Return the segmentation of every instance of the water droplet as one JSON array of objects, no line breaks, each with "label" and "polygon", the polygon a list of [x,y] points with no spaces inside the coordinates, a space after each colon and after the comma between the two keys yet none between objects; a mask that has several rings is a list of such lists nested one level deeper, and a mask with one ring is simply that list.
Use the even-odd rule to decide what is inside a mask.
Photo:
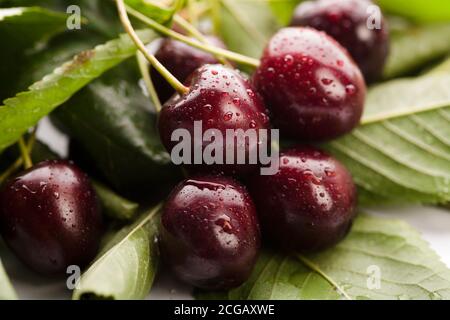
[{"label": "water droplet", "polygon": [[347,94],[351,94],[355,93],[356,89],[354,85],[350,84],[346,86],[345,89],[345,90]]},{"label": "water droplet", "polygon": [[232,112],[228,112],[224,114],[223,119],[224,121],[228,121],[232,119],[233,114]]},{"label": "water droplet", "polygon": [[292,55],[288,54],[284,56],[284,61],[286,64],[287,65],[292,65],[293,61],[294,63],[294,57],[293,59]]},{"label": "water droplet", "polygon": [[333,83],[333,80],[332,79],[324,78],[320,80],[322,81],[321,82],[325,85],[329,85]]}]

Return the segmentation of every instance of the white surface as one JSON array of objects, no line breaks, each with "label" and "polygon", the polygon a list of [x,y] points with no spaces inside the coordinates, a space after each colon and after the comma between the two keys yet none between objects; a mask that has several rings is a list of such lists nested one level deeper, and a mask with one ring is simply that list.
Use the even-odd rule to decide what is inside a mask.
[{"label": "white surface", "polygon": [[[384,208],[368,210],[369,213],[388,218],[396,218],[401,219],[407,222],[422,233],[423,238],[429,242],[431,246],[440,256],[443,262],[450,266],[450,211],[438,208],[430,207],[401,207],[397,208]],[[6,269],[21,299],[69,299],[71,294],[65,285],[65,281],[60,279],[49,280],[38,276],[28,270],[17,261],[11,254],[7,253],[2,259]],[[164,269],[157,278],[154,286],[148,299],[192,299],[191,288],[178,282]],[[64,155],[67,149],[67,142],[64,136],[59,133],[52,128],[47,120],[43,120],[38,132],[39,138],[49,143],[54,150],[59,152]]]}]

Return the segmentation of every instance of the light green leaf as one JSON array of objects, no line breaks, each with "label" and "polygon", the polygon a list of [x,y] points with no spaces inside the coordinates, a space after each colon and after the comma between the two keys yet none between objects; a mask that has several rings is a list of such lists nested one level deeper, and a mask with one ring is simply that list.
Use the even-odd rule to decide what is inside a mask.
[{"label": "light green leaf", "polygon": [[169,24],[172,20],[173,15],[180,9],[181,9],[185,2],[185,0],[174,0],[170,6],[165,5],[164,2],[160,2],[149,0],[124,0],[125,4],[147,16],[152,19],[157,21],[162,24]]},{"label": "light green leaf", "polygon": [[433,61],[446,56],[450,53],[450,24],[435,24],[419,26],[410,26],[404,30],[398,32],[394,32],[391,36],[391,43],[390,54],[384,72],[384,78],[391,78],[396,77],[413,72]]},{"label": "light green leaf", "polygon": [[280,26],[280,24],[273,14],[272,10],[269,5],[269,1],[239,0],[221,0],[221,5],[220,26],[219,31],[227,46],[232,50],[252,57],[259,58],[267,41],[271,36]]},{"label": "light green leaf", "polygon": [[17,299],[17,296],[12,286],[4,269],[1,260],[0,261],[0,300],[13,300]]},{"label": "light green leaf", "polygon": [[289,24],[290,20],[291,21],[294,10],[299,3],[303,1],[301,0],[267,0],[272,11],[274,15],[278,20],[279,23],[284,26]]},{"label": "light green leaf", "polygon": [[400,220],[383,219],[362,215],[356,219],[353,229],[346,239],[335,247],[323,252],[313,255],[290,257],[266,250],[259,260],[249,280],[243,285],[224,294],[200,294],[198,298],[261,299],[403,299],[450,299],[450,271],[415,230]]},{"label": "light green leaf", "polygon": [[323,146],[347,166],[352,173],[354,179],[358,186],[368,192],[396,203],[425,203],[432,204],[450,202],[450,63],[446,63],[434,71],[417,78],[394,80],[376,86],[370,90],[367,99],[362,124],[350,134]]},{"label": "light green leaf", "polygon": [[143,299],[149,292],[155,276],[158,264],[158,253],[155,239],[157,232],[157,222],[160,205],[146,213],[132,225],[124,228],[120,231],[109,241],[93,263],[83,274],[78,284],[80,286],[74,290],[73,299],[115,299],[119,300],[128,299]]},{"label": "light green leaf", "polygon": [[450,21],[450,8],[448,0],[377,0],[378,5],[382,8],[383,11],[393,14],[405,17],[417,22],[437,22]]},{"label": "light green leaf", "polygon": [[[8,99],[4,101],[4,106],[0,106],[0,131],[2,134],[0,137],[0,152],[13,143],[29,128],[34,125],[43,117],[70,98],[74,93],[109,69],[115,66],[136,53],[136,48],[134,44],[128,36],[122,35],[120,38],[110,41],[91,50],[85,51],[75,56],[73,60],[64,64],[53,72],[31,86],[28,91],[20,93],[13,98]],[[139,31],[140,38],[145,42],[149,42],[156,37],[155,33],[149,30]]]}]

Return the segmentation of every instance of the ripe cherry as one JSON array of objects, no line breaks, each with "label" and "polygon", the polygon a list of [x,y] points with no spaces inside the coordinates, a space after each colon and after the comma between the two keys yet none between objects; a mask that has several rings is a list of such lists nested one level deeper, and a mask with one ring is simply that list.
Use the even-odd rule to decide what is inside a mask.
[{"label": "ripe cherry", "polygon": [[59,160],[51,160],[42,162],[25,171],[5,184],[0,192],[0,230],[4,240],[22,261],[37,272],[48,275],[65,273],[68,265],[86,266],[96,254],[100,240],[102,225],[102,219],[96,195],[87,176],[70,162]]},{"label": "ripe cherry", "polygon": [[292,20],[291,25],[296,26],[309,26],[319,30],[324,31],[331,36],[347,49],[359,66],[367,81],[371,82],[380,78],[388,55],[389,47],[389,34],[387,24],[380,10],[372,1],[366,0],[319,0],[302,2],[295,10]]},{"label": "ripe cherry", "polygon": [[366,90],[364,80],[359,69],[343,48],[335,41],[324,33],[310,28],[291,27],[282,29],[272,37],[265,49],[261,59],[261,64],[257,69],[253,78],[256,89],[261,93],[267,106],[271,110],[274,123],[279,127],[281,134],[298,140],[311,141],[318,141],[332,139],[350,131],[358,124],[362,114]]},{"label": "ripe cherry", "polygon": [[255,263],[260,245],[260,231],[253,202],[245,188],[234,180],[226,177],[203,176],[188,179],[179,184],[172,192],[166,202],[161,216],[162,224],[160,236],[160,245],[162,254],[168,264],[179,278],[196,287],[211,290],[217,290],[226,289],[238,286],[246,280],[250,274]]},{"label": "ripe cherry", "polygon": [[[188,168],[195,171],[203,171],[231,174],[245,174],[256,168],[258,165],[251,165],[247,159],[247,165],[237,164],[237,154],[242,152],[248,160],[249,154],[257,149],[264,139],[261,137],[259,129],[268,129],[270,124],[264,105],[249,82],[240,72],[221,65],[203,65],[192,74],[187,82],[190,90],[187,94],[180,95],[176,94],[164,104],[159,117],[159,132],[163,144],[169,152],[180,142],[172,140],[172,133],[177,129],[186,129],[189,133],[192,143],[191,150],[194,154],[197,144],[203,153],[208,145],[214,144],[220,148],[222,155],[214,154],[219,157],[223,164],[206,164],[203,160],[201,165],[192,165]],[[244,143],[239,143],[234,137],[234,142],[226,138],[228,128],[234,130],[235,137],[239,135],[238,128],[246,131],[250,129],[257,134],[255,139],[246,139]],[[197,136],[194,129],[195,121],[201,121],[201,136],[211,128],[214,137],[206,141],[194,141]],[[234,162],[227,164],[227,144],[229,149],[228,154],[234,152]],[[217,139],[219,135],[224,139],[221,145]],[[194,163],[194,158],[191,153],[190,162]]]},{"label": "ripe cherry", "polygon": [[348,233],[356,213],[356,205],[357,199],[356,190],[350,174],[344,166],[336,160],[323,152],[311,147],[297,147],[285,151],[280,154],[279,172],[274,175],[263,176],[255,175],[250,179],[249,188],[256,205],[264,234],[270,238],[284,249],[305,252],[317,251],[334,245]]},{"label": "ripe cherry", "polygon": [[[200,50],[179,41],[168,38],[164,38],[161,43],[155,54],[155,56],[179,81],[184,82],[193,71],[206,64],[214,64],[220,62],[211,54]],[[156,71],[152,71],[151,75],[154,82],[155,88],[161,101],[165,102],[174,94],[174,90],[162,76]],[[220,48],[226,49],[225,44],[218,37],[212,36],[205,36],[209,43]]]}]

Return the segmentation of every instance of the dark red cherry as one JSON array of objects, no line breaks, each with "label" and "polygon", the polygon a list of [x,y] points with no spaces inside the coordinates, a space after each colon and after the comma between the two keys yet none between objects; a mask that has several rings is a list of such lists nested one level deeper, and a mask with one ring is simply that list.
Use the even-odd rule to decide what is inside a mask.
[{"label": "dark red cherry", "polygon": [[161,216],[162,224],[160,236],[160,246],[163,257],[179,278],[196,287],[211,290],[218,290],[232,288],[240,285],[248,278],[256,261],[260,245],[260,233],[254,205],[246,189],[233,179],[225,177],[202,176],[185,180],[173,190],[166,202]]},{"label": "dark red cherry", "polygon": [[[247,165],[237,165],[237,152],[245,155],[249,160],[249,154],[255,151],[263,141],[259,129],[268,129],[270,124],[264,105],[249,82],[239,71],[218,64],[216,65],[205,65],[194,71],[187,82],[190,90],[187,94],[180,95],[176,94],[164,104],[159,117],[159,132],[163,144],[169,152],[180,142],[176,140],[171,142],[174,129],[186,129],[191,138],[192,144],[190,158],[191,164],[195,160],[193,155],[196,143],[203,152],[208,145],[219,146],[222,151],[221,155],[214,152],[208,153],[218,157],[223,164],[212,164],[202,160],[202,164],[192,164],[188,169],[195,171],[225,173],[232,175],[237,174],[244,174],[256,168],[258,165],[251,165],[247,159]],[[256,134],[256,139],[246,139],[244,143],[240,143],[234,139],[226,139],[227,129],[237,130],[241,129],[245,131],[250,130]],[[210,137],[209,141],[201,141],[204,133],[211,128],[214,137]],[[194,130],[194,123],[201,124],[200,140]],[[235,161],[227,161],[226,155],[233,151]],[[234,131],[234,137],[239,136],[239,131]],[[223,143],[216,139],[217,135],[222,138]],[[227,151],[227,143],[231,151]],[[234,148],[231,148],[234,140]]]},{"label": "dark red cherry", "polygon": [[310,141],[321,141],[331,139],[349,132],[358,124],[362,114],[366,90],[364,80],[359,69],[343,47],[325,33],[309,28],[291,27],[282,29],[272,37],[265,49],[261,59],[261,64],[257,69],[253,78],[256,89],[261,93],[267,106],[271,111],[275,125],[279,127],[281,134],[297,140]]},{"label": "dark red cherry", "polygon": [[[168,38],[163,39],[159,48],[154,55],[179,81],[184,82],[193,71],[206,64],[214,64],[220,62],[211,54],[200,50],[179,41]],[[160,74],[156,70],[152,70],[151,75],[157,92],[160,99],[163,103],[169,99],[174,94],[174,90]],[[225,44],[218,37],[212,36],[205,36],[209,43],[220,48],[226,49]]]},{"label": "dark red cherry", "polygon": [[280,167],[277,174],[264,176],[256,175],[250,179],[249,188],[257,207],[263,233],[284,249],[305,252],[317,251],[334,245],[348,233],[356,213],[356,205],[357,199],[356,190],[350,174],[344,166],[332,157],[317,149],[310,147],[297,147],[285,151],[280,154]]},{"label": "dark red cherry", "polygon": [[389,47],[389,34],[387,24],[380,10],[372,1],[366,0],[319,0],[302,2],[295,10],[292,20],[291,25],[296,26],[309,26],[319,30],[324,31],[331,36],[347,49],[359,66],[367,81],[371,82],[380,78],[388,55]]},{"label": "dark red cherry", "polygon": [[70,162],[58,160],[42,162],[25,171],[5,184],[0,193],[0,230],[4,240],[7,244],[23,262],[36,271],[48,275],[65,273],[68,265],[86,266],[96,254],[100,241],[102,225],[102,219],[96,195],[87,176]]}]

